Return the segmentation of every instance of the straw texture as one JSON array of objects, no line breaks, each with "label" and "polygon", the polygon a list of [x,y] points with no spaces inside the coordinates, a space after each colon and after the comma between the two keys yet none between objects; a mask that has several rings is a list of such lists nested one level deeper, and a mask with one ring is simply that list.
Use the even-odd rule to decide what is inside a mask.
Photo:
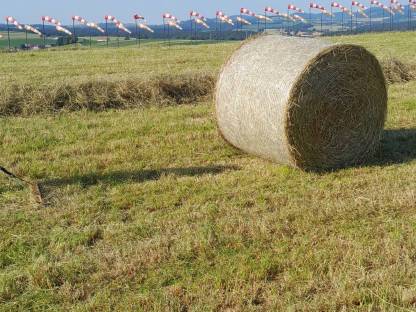
[{"label": "straw texture", "polygon": [[235,52],[223,68],[220,75],[215,95],[218,127],[225,140],[234,146],[246,152],[277,162],[309,170],[324,170],[348,166],[361,163],[371,157],[378,147],[386,116],[387,102],[387,93],[385,81],[381,68],[376,58],[362,47],[350,45],[334,45],[315,39],[267,35],[248,42]]}]

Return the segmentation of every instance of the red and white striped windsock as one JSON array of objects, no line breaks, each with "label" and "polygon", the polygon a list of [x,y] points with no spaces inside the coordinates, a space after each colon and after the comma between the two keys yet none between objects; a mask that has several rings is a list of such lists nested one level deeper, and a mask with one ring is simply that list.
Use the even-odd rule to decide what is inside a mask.
[{"label": "red and white striped windsock", "polygon": [[245,19],[239,16],[236,17],[238,18],[236,18],[238,22],[240,22],[242,24],[248,25],[252,25],[252,23],[251,23]]},{"label": "red and white striped windsock", "polygon": [[366,6],[357,1],[352,1],[352,6],[355,6],[362,10],[366,10],[367,8]]},{"label": "red and white striped windsock", "polygon": [[70,31],[63,27],[58,25],[56,25],[56,30],[60,32],[66,33],[67,35],[71,36],[72,34]]},{"label": "red and white striped windsock", "polygon": [[351,16],[354,15],[352,13],[348,8],[344,7],[340,10],[343,12]]},{"label": "red and white striped windsock", "polygon": [[296,19],[292,17],[293,16],[286,14],[288,13],[280,13],[279,16],[289,20],[292,21],[296,21]]},{"label": "red and white striped windsock", "polygon": [[333,16],[335,15],[331,13],[325,9],[321,11],[324,15],[329,16]]},{"label": "red and white striped windsock", "polygon": [[169,13],[165,13],[162,15],[163,19],[170,19],[170,20],[175,22],[177,23],[179,22],[178,18],[177,18],[173,15]]},{"label": "red and white striped windsock", "polygon": [[304,11],[296,6],[292,4],[289,4],[288,6],[288,10],[290,10],[300,13],[304,13]]},{"label": "red and white striped windsock", "polygon": [[86,26],[97,30],[102,33],[106,33],[105,32],[101,27],[99,27],[97,23],[92,22],[88,22],[86,25]]},{"label": "red and white striped windsock", "polygon": [[195,11],[191,10],[193,11],[190,11],[190,17],[200,17],[201,14],[199,12]]},{"label": "red and white striped windsock", "polygon": [[381,8],[387,12],[388,13],[394,15],[394,12],[387,6],[383,4],[381,4],[380,7]]},{"label": "red and white striped windsock", "polygon": [[335,8],[339,8],[342,9],[343,7],[340,3],[336,2],[332,2],[331,5],[331,6]]},{"label": "red and white striped windsock", "polygon": [[225,13],[222,11],[217,11],[216,14],[217,17],[221,17],[225,16]]},{"label": "red and white striped windsock", "polygon": [[306,23],[306,20],[300,16],[296,14],[294,14],[292,15],[294,19],[301,22]]},{"label": "red and white striped windsock", "polygon": [[249,16],[253,16],[253,18],[256,14],[252,11],[246,8],[241,8],[240,10],[240,14]]},{"label": "red and white striped windsock", "polygon": [[118,22],[115,24],[117,28],[129,34],[131,34],[131,31],[126,28],[121,22]]},{"label": "red and white striped windsock", "polygon": [[210,28],[208,24],[203,20],[203,16],[202,18],[198,17],[196,19],[195,17],[195,22],[198,24],[202,25],[204,28],[208,29]]},{"label": "red and white striped windsock", "polygon": [[87,21],[83,18],[79,16],[73,16],[72,19],[74,21],[76,21],[80,23],[81,24],[86,25],[87,23]]},{"label": "red and white striped windsock", "polygon": [[271,21],[269,22],[273,21],[272,19],[264,15],[258,14],[255,15],[255,16],[258,20],[265,21]]},{"label": "red and white striped windsock", "polygon": [[169,22],[167,23],[169,26],[177,28],[179,30],[183,30],[183,28],[174,21],[173,20],[169,20],[171,21],[167,21]]},{"label": "red and white striped windsock", "polygon": [[136,14],[132,17],[136,20],[144,20],[145,19],[144,16],[138,15],[140,14]]},{"label": "red and white striped windsock", "polygon": [[62,26],[61,22],[58,20],[49,16],[42,16],[42,21],[53,24],[57,26]]},{"label": "red and white striped windsock", "polygon": [[219,19],[221,21],[228,24],[233,26],[234,24],[231,18],[230,18],[226,15],[222,16],[220,16]]},{"label": "red and white striped windsock", "polygon": [[313,9],[317,9],[323,11],[321,10],[325,10],[325,8],[321,5],[314,3],[310,3],[310,8]]},{"label": "red and white striped windsock", "polygon": [[42,36],[42,33],[38,30],[32,26],[30,25],[24,25],[25,30],[29,31],[40,36]]},{"label": "red and white striped windsock", "polygon": [[154,33],[154,30],[149,27],[148,25],[141,23],[139,23],[138,26],[140,29],[143,29],[148,31],[152,33]]},{"label": "red and white striped windsock", "polygon": [[11,16],[7,16],[6,19],[6,21],[10,24],[14,25],[17,29],[22,30],[24,29],[22,25],[13,17]]},{"label": "red and white striped windsock", "polygon": [[279,15],[279,11],[269,6],[265,8],[265,12],[271,13],[272,14]]}]

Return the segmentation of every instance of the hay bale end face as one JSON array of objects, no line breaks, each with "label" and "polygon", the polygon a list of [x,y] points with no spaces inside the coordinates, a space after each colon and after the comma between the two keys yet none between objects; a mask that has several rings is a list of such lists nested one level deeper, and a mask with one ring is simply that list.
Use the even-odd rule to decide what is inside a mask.
[{"label": "hay bale end face", "polygon": [[316,39],[277,36],[269,35],[248,42],[235,52],[223,68],[219,78],[215,97],[218,127],[225,140],[234,146],[246,152],[277,162],[309,170],[329,170],[359,164],[371,157],[378,148],[386,117],[387,105],[387,89],[382,70],[376,58],[364,48],[353,45],[335,45]]}]

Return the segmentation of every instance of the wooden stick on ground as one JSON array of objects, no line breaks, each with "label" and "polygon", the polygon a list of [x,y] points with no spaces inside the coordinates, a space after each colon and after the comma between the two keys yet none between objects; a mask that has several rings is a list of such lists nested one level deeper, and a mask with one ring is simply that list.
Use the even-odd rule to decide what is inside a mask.
[{"label": "wooden stick on ground", "polygon": [[0,171],[7,175],[8,176],[14,179],[16,179],[24,183],[30,187],[32,195],[34,196],[34,199],[38,204],[43,205],[43,200],[41,192],[39,186],[36,182],[31,181],[16,175],[11,172],[5,168],[1,166],[0,167]]}]

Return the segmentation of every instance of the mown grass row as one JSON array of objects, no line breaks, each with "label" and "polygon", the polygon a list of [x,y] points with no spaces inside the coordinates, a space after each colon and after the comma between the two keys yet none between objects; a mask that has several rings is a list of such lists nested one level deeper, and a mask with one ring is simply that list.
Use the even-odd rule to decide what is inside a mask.
[{"label": "mown grass row", "polygon": [[122,109],[152,105],[162,106],[191,103],[201,100],[212,94],[215,83],[215,77],[209,74],[201,73],[177,75],[169,75],[140,79],[130,79],[117,81],[97,80],[77,83],[56,83],[43,87],[28,85],[13,84],[2,89],[0,95],[0,116],[19,115],[29,116],[38,113],[51,113],[61,111],[73,111],[85,109],[96,111],[115,108]]},{"label": "mown grass row", "polygon": [[[54,81],[49,84],[40,86],[32,84],[24,84],[14,83],[0,87],[0,116],[13,116],[20,115],[27,116],[39,113],[53,113],[61,111],[73,111],[85,109],[95,111],[101,111],[107,109],[121,109],[143,107],[151,105],[160,106],[183,104],[203,101],[213,95],[217,72],[213,70],[209,73],[200,72],[187,73],[176,75],[162,75],[154,77],[149,77],[115,80],[97,79],[82,82],[74,81]],[[390,83],[408,82],[416,78],[414,66],[406,64],[396,59],[389,59],[382,63],[386,79]]]}]

